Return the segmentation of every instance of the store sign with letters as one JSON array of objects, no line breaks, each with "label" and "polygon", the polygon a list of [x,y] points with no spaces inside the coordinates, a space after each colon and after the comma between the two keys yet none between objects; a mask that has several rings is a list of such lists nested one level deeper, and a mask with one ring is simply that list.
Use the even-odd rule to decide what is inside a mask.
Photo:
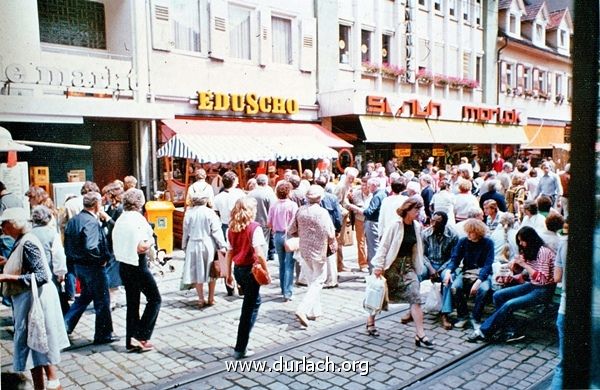
[{"label": "store sign with letters", "polygon": [[493,123],[512,125],[517,125],[521,124],[521,112],[515,109],[504,109],[500,107],[470,106],[459,105],[459,102],[447,101],[444,103],[430,99],[429,101],[422,101],[413,97],[396,97],[376,96],[368,95],[366,98],[366,115],[372,115],[411,118],[418,118],[460,121],[466,122]]},{"label": "store sign with letters", "polygon": [[255,93],[239,94],[229,94],[206,91],[197,91],[198,101],[197,109],[201,111],[207,111],[226,112],[230,111],[252,115],[262,113],[291,115],[299,112],[299,105],[296,99],[286,99],[281,97],[265,96],[259,96]]}]

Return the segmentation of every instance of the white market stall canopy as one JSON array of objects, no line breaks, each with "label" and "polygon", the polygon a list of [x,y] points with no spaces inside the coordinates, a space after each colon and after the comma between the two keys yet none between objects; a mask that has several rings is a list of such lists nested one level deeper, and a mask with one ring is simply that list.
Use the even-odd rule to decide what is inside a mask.
[{"label": "white market stall canopy", "polygon": [[164,135],[171,138],[158,150],[157,157],[177,157],[194,159],[203,163],[233,162],[271,160],[291,160],[329,158],[334,158],[338,156],[338,152],[332,148],[348,148],[353,146],[319,125],[311,123],[282,122],[247,120],[218,120],[204,119],[194,120],[177,119],[163,121],[162,130]]}]

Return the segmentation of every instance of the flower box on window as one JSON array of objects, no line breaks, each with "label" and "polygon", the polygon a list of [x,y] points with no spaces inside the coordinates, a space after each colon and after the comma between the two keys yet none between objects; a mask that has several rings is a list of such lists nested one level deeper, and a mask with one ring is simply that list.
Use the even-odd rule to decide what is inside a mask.
[{"label": "flower box on window", "polygon": [[449,84],[449,82],[448,77],[442,74],[435,74],[433,78],[433,80],[436,86],[439,86],[444,87]]},{"label": "flower box on window", "polygon": [[373,74],[379,73],[380,69],[379,65],[367,61],[362,63],[362,68],[364,73]]},{"label": "flower box on window", "polygon": [[564,95],[560,94],[557,94],[555,97],[555,102],[558,104],[562,104],[564,101]]},{"label": "flower box on window", "polygon": [[468,89],[474,89],[479,87],[479,83],[477,80],[465,78],[461,80],[461,81],[463,88]]},{"label": "flower box on window", "polygon": [[383,63],[380,70],[382,75],[386,77],[394,78],[404,76],[406,72],[405,69],[397,66],[386,63]]},{"label": "flower box on window", "polygon": [[449,87],[455,89],[459,89],[463,87],[462,79],[459,77],[449,77],[448,80]]},{"label": "flower box on window", "polygon": [[433,73],[429,72],[424,69],[420,69],[417,73],[416,78],[419,83],[424,84],[430,84],[433,80]]}]

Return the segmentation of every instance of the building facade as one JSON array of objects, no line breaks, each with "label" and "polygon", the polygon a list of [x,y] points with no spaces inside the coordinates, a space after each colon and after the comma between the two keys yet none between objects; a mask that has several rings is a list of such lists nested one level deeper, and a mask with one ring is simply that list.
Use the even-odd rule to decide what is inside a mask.
[{"label": "building facade", "polygon": [[524,117],[521,107],[499,105],[495,100],[496,66],[495,56],[497,16],[495,2],[475,0],[462,1],[422,0],[394,1],[390,0],[340,1],[317,1],[318,38],[319,99],[321,114],[335,132],[354,142],[359,161],[387,159],[392,154],[402,158],[409,167],[417,168],[430,156],[436,156],[440,165],[457,163],[458,157],[479,154],[486,160],[499,141],[517,145],[526,141],[523,131]]},{"label": "building facade", "polygon": [[500,104],[512,104],[524,107],[528,114],[526,130],[529,142],[522,146],[522,150],[538,155],[551,156],[553,148],[562,149],[569,138],[571,120],[572,76],[571,39],[574,32],[570,10],[564,2],[537,1],[531,0],[526,3],[520,0],[506,0],[499,3],[499,31],[498,48],[500,64],[498,77],[499,87],[498,100]]}]

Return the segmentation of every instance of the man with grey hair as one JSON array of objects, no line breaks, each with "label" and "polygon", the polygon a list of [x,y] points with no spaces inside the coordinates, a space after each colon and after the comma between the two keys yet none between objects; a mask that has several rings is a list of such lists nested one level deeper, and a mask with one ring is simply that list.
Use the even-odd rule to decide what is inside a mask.
[{"label": "man with grey hair", "polygon": [[378,222],[382,203],[386,196],[385,190],[381,188],[379,179],[371,177],[367,182],[368,188],[372,196],[371,200],[367,206],[362,208],[355,205],[349,205],[349,208],[353,211],[364,215],[365,219],[364,225],[366,241],[367,241],[367,257],[369,272],[372,272],[373,267],[371,262],[377,250],[379,241],[379,224]]},{"label": "man with grey hair", "polygon": [[513,173],[513,164],[509,162],[505,162],[503,165],[502,172],[497,175],[497,178],[500,184],[500,188],[499,189],[500,193],[504,195],[511,185]]},{"label": "man with grey hair", "polygon": [[[270,230],[267,223],[269,208],[277,201],[273,189],[268,184],[268,176],[264,174],[260,174],[256,177],[257,185],[253,190],[248,193],[248,196],[254,198],[257,202],[257,210],[255,219],[260,225],[264,234],[265,242],[269,243],[268,260],[272,260],[275,252],[271,236],[271,228]],[[283,182],[281,180],[278,184]]]},{"label": "man with grey hair", "polygon": [[74,264],[75,272],[81,283],[81,294],[75,300],[65,317],[65,324],[68,335],[72,333],[83,313],[93,300],[96,317],[94,341],[95,344],[105,344],[120,340],[113,333],[112,319],[110,309],[110,301],[108,287],[108,276],[106,270],[106,265],[111,255],[109,251],[106,235],[99,222],[98,217],[101,207],[101,195],[97,192],[92,191],[83,195],[83,211],[70,220],[66,225],[64,242],[67,261]]}]

